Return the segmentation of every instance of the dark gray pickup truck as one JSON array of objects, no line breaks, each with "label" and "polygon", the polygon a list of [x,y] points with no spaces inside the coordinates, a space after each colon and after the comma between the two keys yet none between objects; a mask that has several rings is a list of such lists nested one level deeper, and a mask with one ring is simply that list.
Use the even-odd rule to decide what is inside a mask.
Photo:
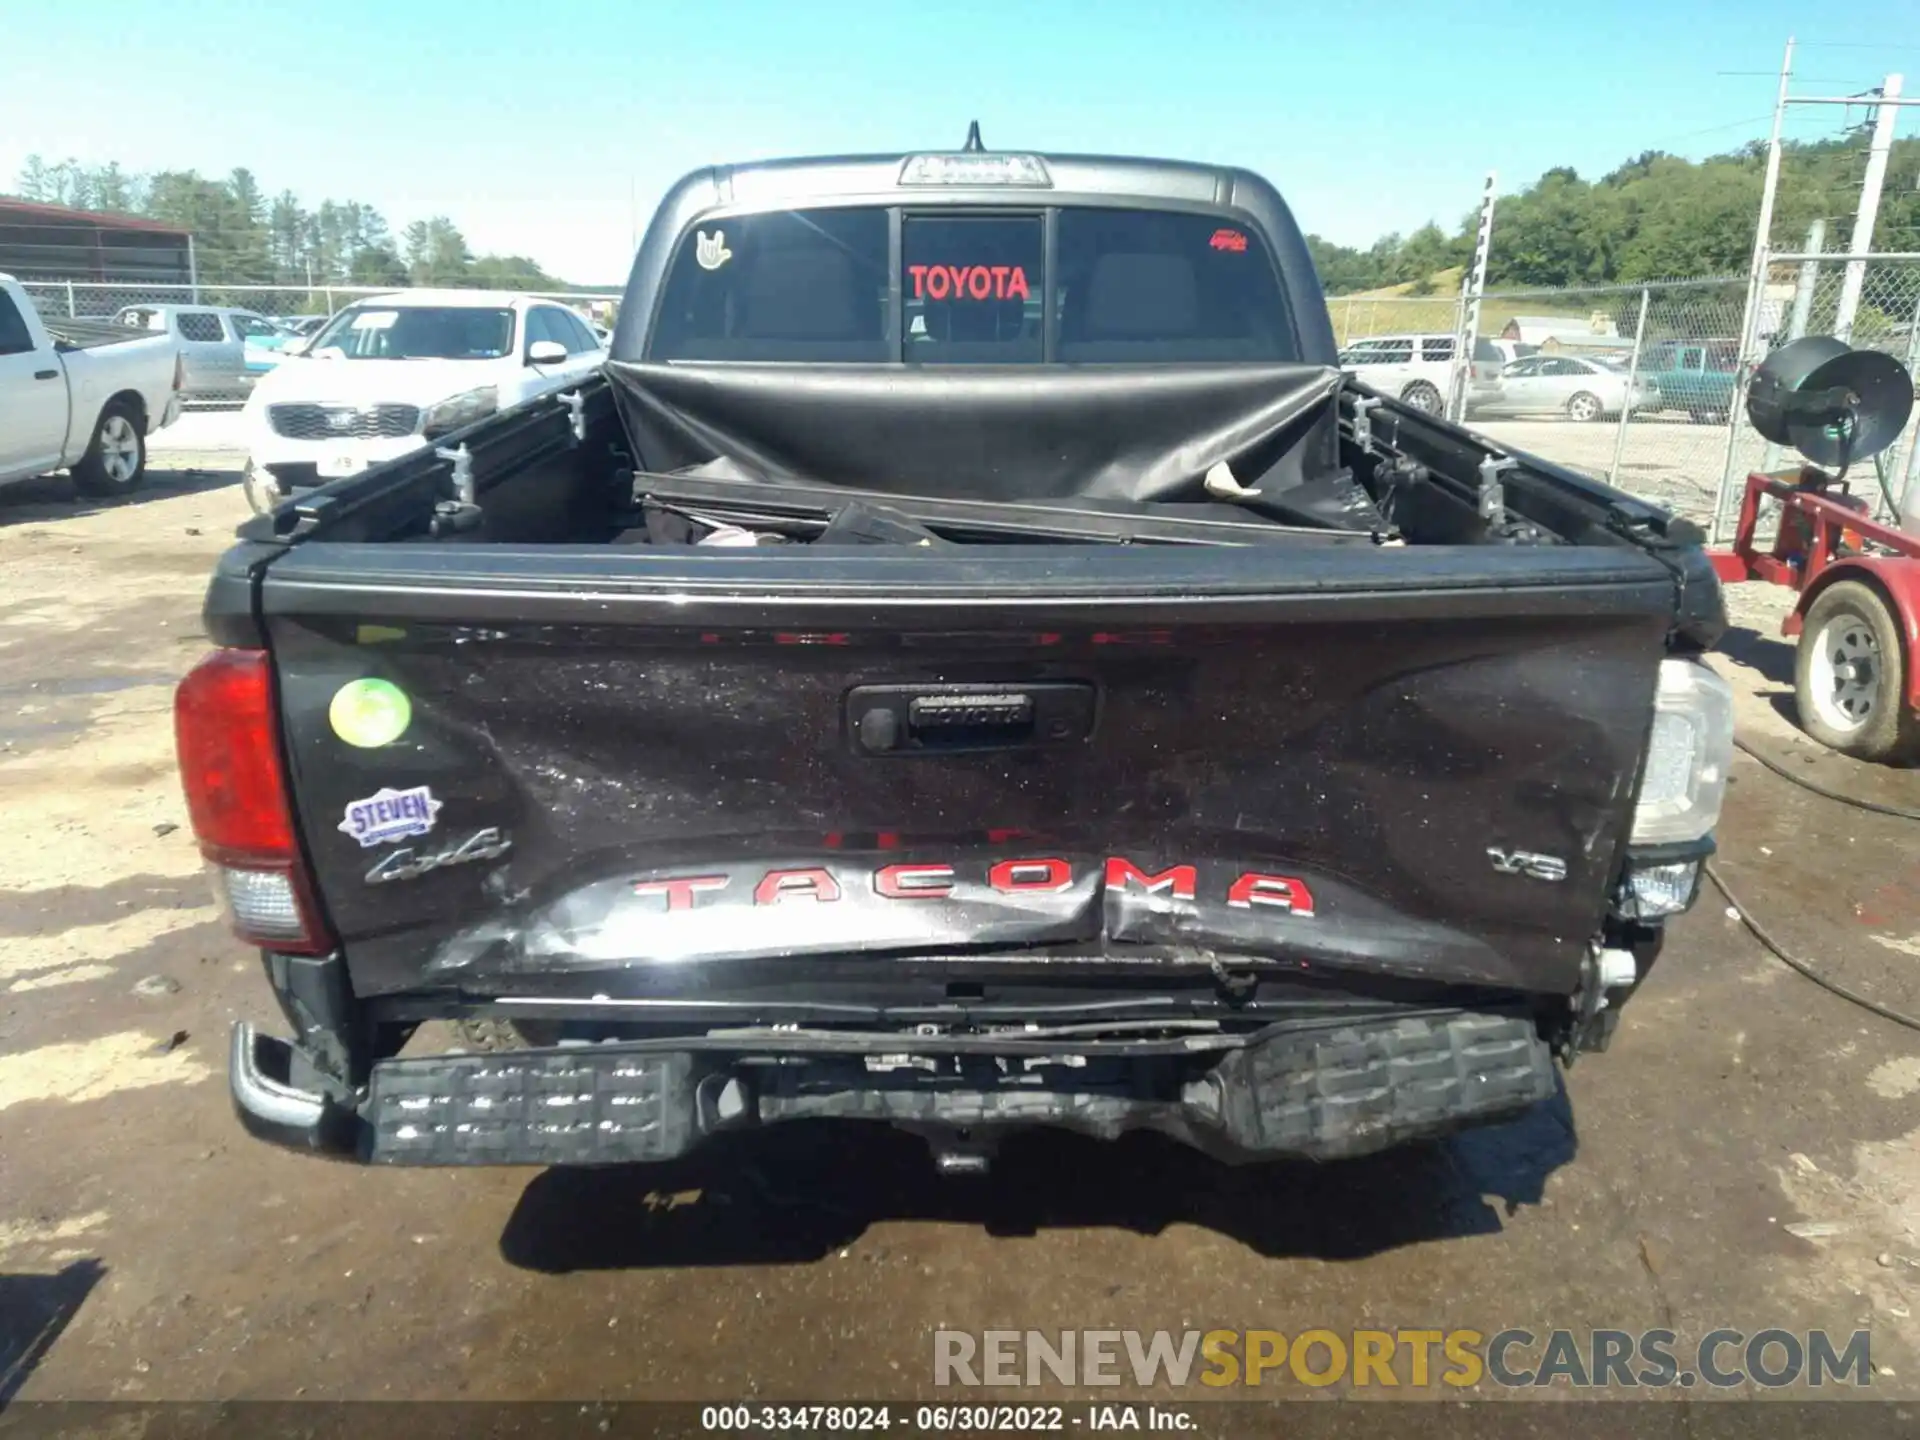
[{"label": "dark gray pickup truck", "polygon": [[[1725,621],[1696,530],[1583,476],[1513,453],[1345,379],[1301,234],[1275,190],[1251,173],[1182,163],[966,152],[705,169],[669,193],[640,248],[605,373],[254,519],[216,568],[204,614],[217,647],[178,691],[180,761],[196,832],[239,934],[259,947],[293,1036],[235,1029],[230,1080],[242,1123],[267,1140],[382,1164],[598,1163],[675,1158],[715,1133],[810,1117],[883,1122],[925,1135],[942,1170],[979,1171],[1008,1129],[1159,1130],[1226,1159],[1345,1156],[1510,1115],[1555,1091],[1555,1063],[1599,1047],[1698,887],[1730,761],[1730,695],[1699,659]],[[462,1049],[414,1038],[426,1021],[454,1021]]]}]

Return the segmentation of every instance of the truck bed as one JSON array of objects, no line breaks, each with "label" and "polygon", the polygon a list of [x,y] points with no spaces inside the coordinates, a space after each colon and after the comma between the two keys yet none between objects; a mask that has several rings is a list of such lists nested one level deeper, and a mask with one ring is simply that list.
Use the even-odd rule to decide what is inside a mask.
[{"label": "truck bed", "polygon": [[55,341],[73,349],[94,349],[136,341],[159,338],[153,332],[133,328],[104,319],[64,317],[48,317],[42,314],[43,324]]}]

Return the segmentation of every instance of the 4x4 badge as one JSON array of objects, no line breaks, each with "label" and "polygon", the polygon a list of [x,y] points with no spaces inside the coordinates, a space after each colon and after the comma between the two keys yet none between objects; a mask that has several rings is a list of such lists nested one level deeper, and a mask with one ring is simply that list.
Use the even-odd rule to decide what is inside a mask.
[{"label": "4x4 badge", "polygon": [[372,884],[415,878],[440,868],[497,858],[509,852],[512,843],[496,827],[477,832],[459,845],[436,853],[419,854],[410,849],[397,850],[386,855],[366,875],[366,882]]},{"label": "4x4 badge", "polygon": [[1564,880],[1568,872],[1567,864],[1562,858],[1537,852],[1489,847],[1487,853],[1495,870],[1500,873],[1522,875],[1537,880],[1556,882]]}]

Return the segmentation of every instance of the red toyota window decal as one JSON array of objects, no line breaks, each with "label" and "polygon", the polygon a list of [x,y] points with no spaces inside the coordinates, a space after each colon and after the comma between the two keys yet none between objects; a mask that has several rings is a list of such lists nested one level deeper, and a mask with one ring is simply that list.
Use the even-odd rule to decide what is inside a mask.
[{"label": "red toyota window decal", "polygon": [[993,265],[970,265],[966,266],[915,264],[906,267],[911,278],[914,299],[951,300],[1030,299],[1029,283],[1023,266]]},{"label": "red toyota window decal", "polygon": [[1227,251],[1244,254],[1248,249],[1248,240],[1245,234],[1234,229],[1221,228],[1214,232],[1209,242],[1212,248],[1218,251]]}]

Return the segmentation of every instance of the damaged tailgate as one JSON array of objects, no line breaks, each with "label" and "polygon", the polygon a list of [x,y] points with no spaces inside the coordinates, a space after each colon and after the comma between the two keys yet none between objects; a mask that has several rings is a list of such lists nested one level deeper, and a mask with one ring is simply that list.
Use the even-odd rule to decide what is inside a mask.
[{"label": "damaged tailgate", "polygon": [[[1023,964],[1143,975],[1228,958],[1564,994],[1573,991],[1624,838],[1673,597],[1666,569],[1627,547],[1308,547],[1278,556],[1263,547],[992,546],[902,554],[898,548],[682,553],[575,547],[349,545],[312,541],[272,562],[261,590],[304,841],[359,996],[452,987],[477,996],[718,997],[746,969],[798,981],[843,961]],[[409,718],[397,740],[367,748],[343,740],[334,718],[341,688],[371,677],[399,689]]]}]

